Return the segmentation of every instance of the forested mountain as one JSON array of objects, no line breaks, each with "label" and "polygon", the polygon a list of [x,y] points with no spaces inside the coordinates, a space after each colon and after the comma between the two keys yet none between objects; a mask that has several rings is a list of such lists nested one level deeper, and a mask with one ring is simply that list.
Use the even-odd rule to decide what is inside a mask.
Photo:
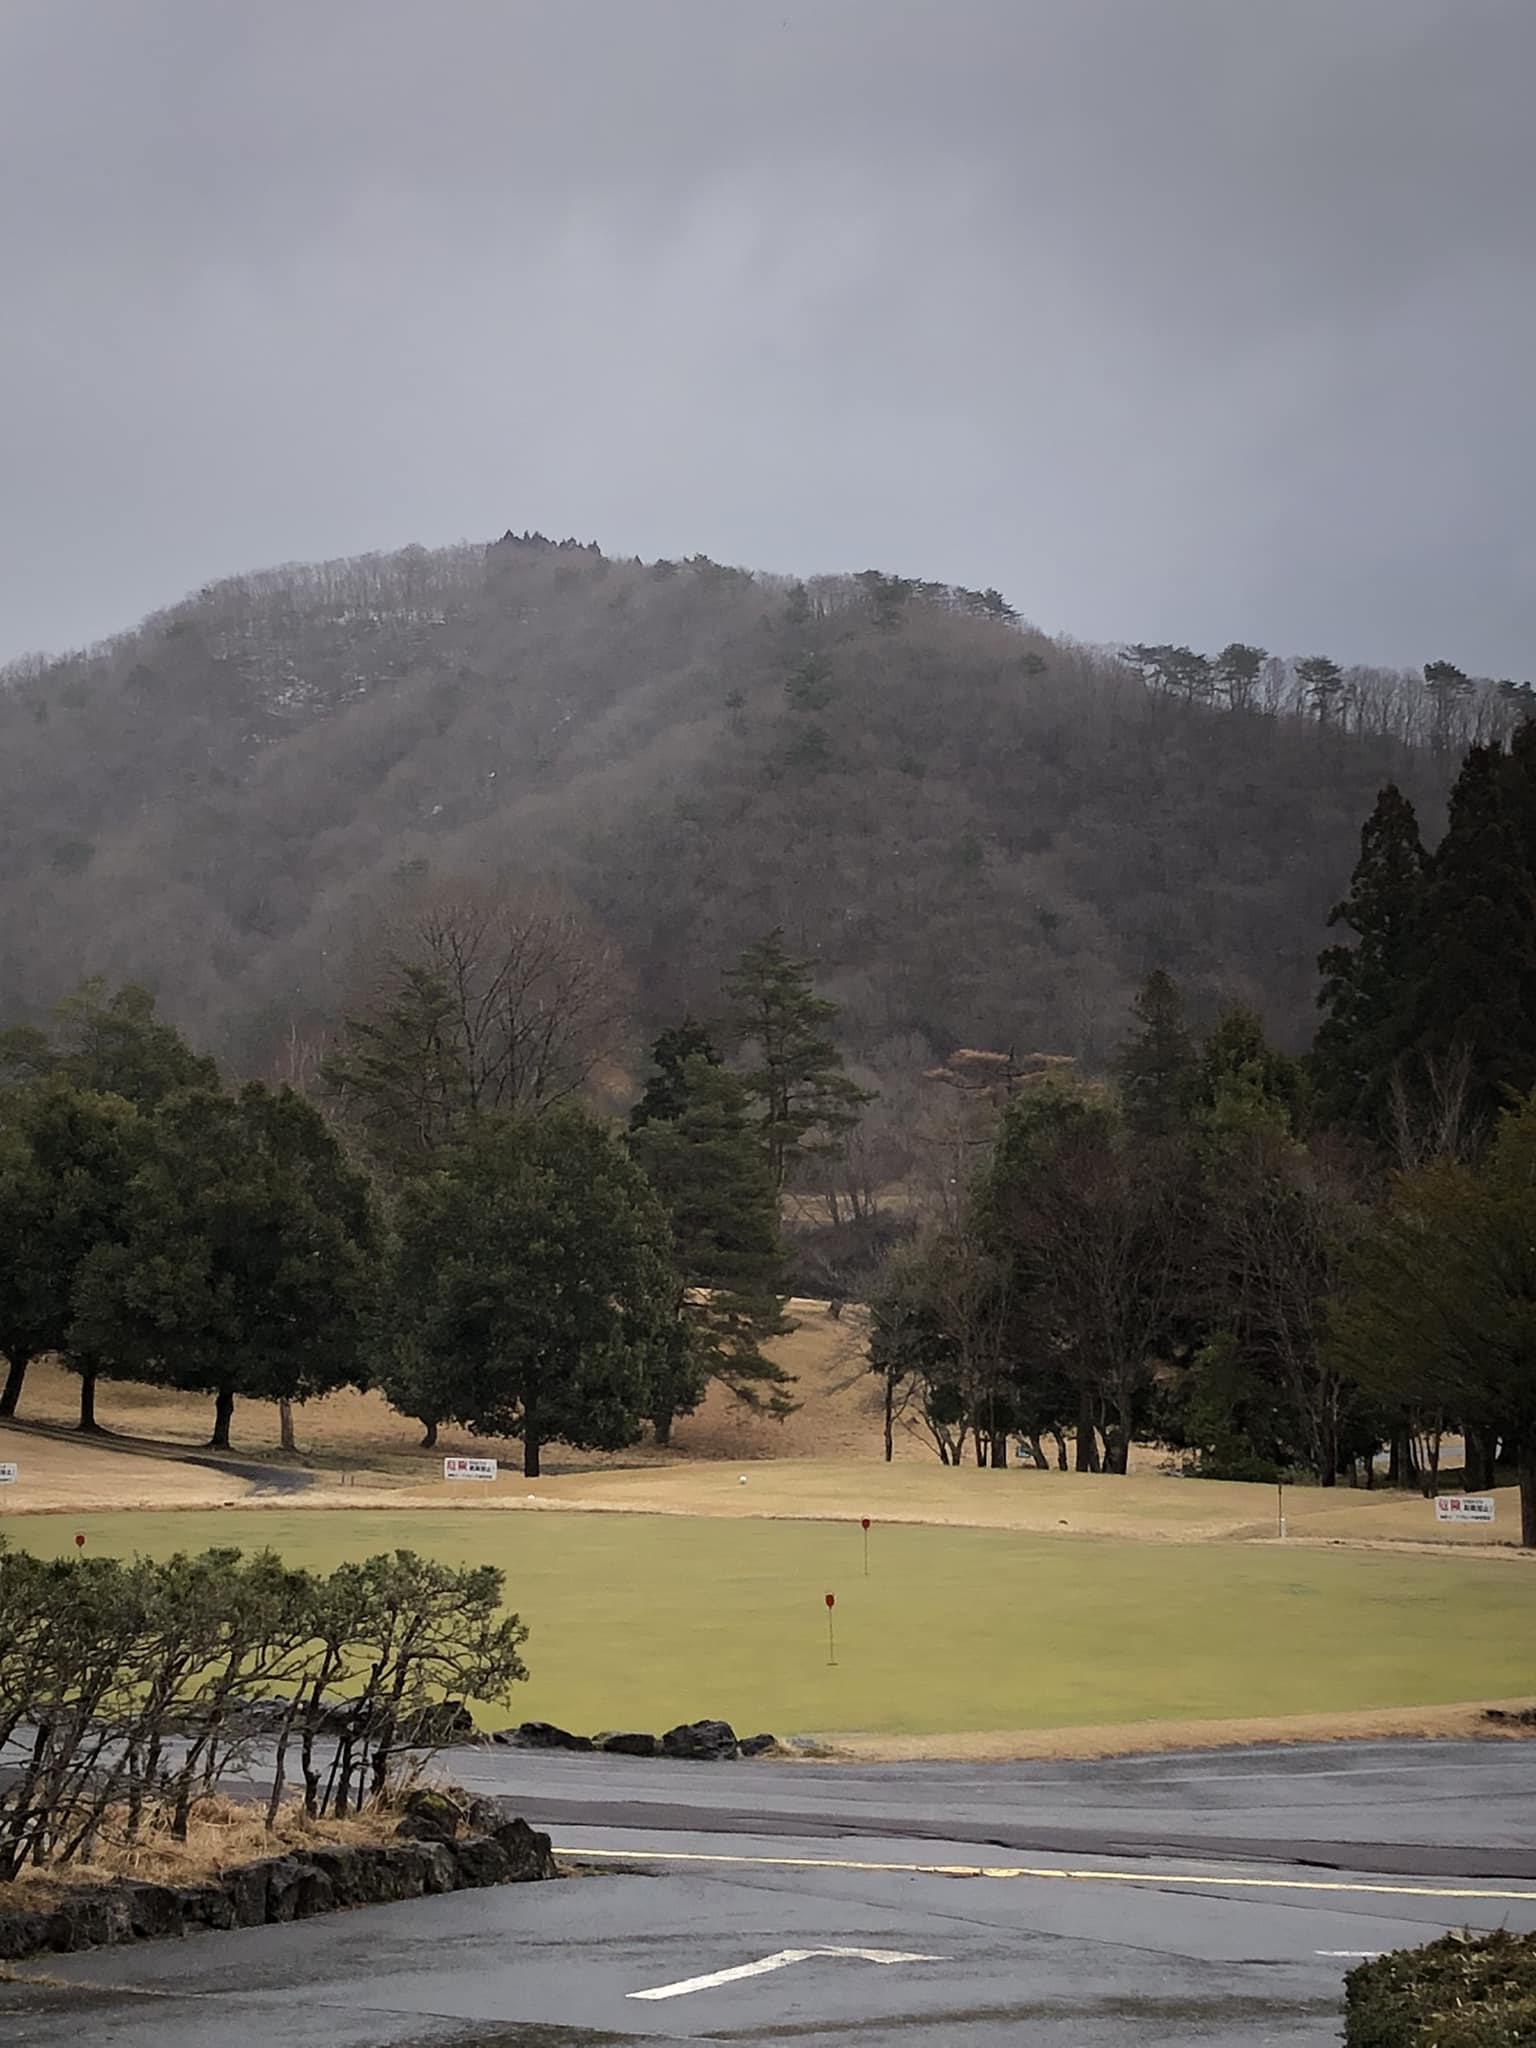
[{"label": "forested mountain", "polygon": [[509,535],[500,543],[276,570],[215,585],[89,654],[12,666],[0,687],[0,1023],[38,1013],[88,973],[144,980],[169,1016],[240,1071],[270,1072],[288,1041],[315,1039],[347,1001],[368,927],[394,903],[442,878],[488,877],[570,899],[614,947],[631,984],[635,1036],[683,1011],[717,1008],[720,971],[753,937],[780,923],[841,1007],[850,1054],[878,1073],[969,1045],[1064,1052],[1096,1064],[1121,1036],[1130,992],[1151,967],[1167,967],[1205,1012],[1231,997],[1257,1005],[1284,1042],[1310,1035],[1319,947],[1378,785],[1394,777],[1435,831],[1454,742],[1503,714],[1497,689],[1376,675],[1263,659],[1226,668],[1177,648],[1112,653],[1050,640],[1019,622],[1000,596],[874,575],[791,583],[710,563],[613,561],[591,547]]}]

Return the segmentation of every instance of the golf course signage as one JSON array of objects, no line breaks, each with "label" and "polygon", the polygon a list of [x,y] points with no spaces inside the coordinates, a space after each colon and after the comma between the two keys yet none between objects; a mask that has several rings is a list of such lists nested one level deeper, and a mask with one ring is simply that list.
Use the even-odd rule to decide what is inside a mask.
[{"label": "golf course signage", "polygon": [[1495,1500],[1490,1496],[1446,1495],[1435,1499],[1436,1520],[1440,1522],[1470,1522],[1490,1524],[1495,1521]]},{"label": "golf course signage", "polygon": [[0,1485],[14,1483],[18,1481],[19,1474],[17,1465],[13,1462],[0,1462]]},{"label": "golf course signage", "polygon": [[444,1479],[494,1482],[498,1474],[497,1460],[458,1456],[451,1456],[444,1459]]}]

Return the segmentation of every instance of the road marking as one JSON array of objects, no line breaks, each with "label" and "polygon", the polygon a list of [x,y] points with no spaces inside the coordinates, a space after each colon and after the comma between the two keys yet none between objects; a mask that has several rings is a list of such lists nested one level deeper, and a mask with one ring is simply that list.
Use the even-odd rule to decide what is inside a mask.
[{"label": "road marking", "polygon": [[1514,1890],[1488,1887],[1210,1875],[1171,1871],[1136,1872],[1054,1867],[872,1862],[850,1859],[759,1856],[720,1853],[604,1849],[563,1845],[556,1848],[556,1855],[606,1861],[750,1866],[792,1869],[823,1869],[870,1873],[921,1874],[967,1877],[1177,1886],[1509,1901],[1536,1905],[1536,1889]]},{"label": "road marking", "polygon": [[886,1950],[834,1946],[804,1949],[785,1949],[755,1961],[661,1986],[625,1994],[632,1999],[657,2001],[690,1994],[761,1975],[817,1957],[854,1958],[881,1965],[943,1960],[938,1956]]}]

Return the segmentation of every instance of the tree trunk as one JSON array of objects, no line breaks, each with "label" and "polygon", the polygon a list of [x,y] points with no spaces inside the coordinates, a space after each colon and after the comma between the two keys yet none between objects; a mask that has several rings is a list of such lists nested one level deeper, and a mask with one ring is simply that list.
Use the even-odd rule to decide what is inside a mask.
[{"label": "tree trunk", "polygon": [[886,1464],[893,1462],[894,1406],[894,1378],[887,1372],[885,1383],[883,1452]]},{"label": "tree trunk", "polygon": [[423,1421],[424,1433],[421,1447],[425,1450],[432,1450],[436,1448],[438,1440],[439,1422],[434,1418],[417,1418]]},{"label": "tree trunk", "polygon": [[95,1371],[82,1371],[81,1378],[79,1419],[77,1428],[80,1433],[102,1433],[95,1412],[95,1397],[97,1378]]},{"label": "tree trunk", "polygon": [[[1475,1493],[1491,1490],[1494,1483],[1493,1442],[1492,1433],[1469,1425],[1464,1431],[1464,1463],[1463,1482],[1465,1491]],[[0,1413],[6,1412],[0,1403]]]},{"label": "tree trunk", "polygon": [[1049,1432],[1055,1442],[1057,1457],[1057,1469],[1065,1473],[1069,1468],[1067,1449],[1064,1435],[1059,1427],[1053,1427]]},{"label": "tree trunk", "polygon": [[990,1464],[992,1469],[1006,1469],[1008,1464],[1008,1443],[1006,1430],[993,1434],[990,1446]]},{"label": "tree trunk", "polygon": [[665,1409],[652,1415],[651,1419],[653,1427],[654,1440],[658,1447],[670,1447],[675,1417],[672,1410]]},{"label": "tree trunk", "polygon": [[297,1448],[294,1431],[293,1416],[293,1402],[288,1399],[280,1399],[278,1403],[280,1428],[280,1449],[286,1453],[296,1453]]},{"label": "tree trunk", "polygon": [[1086,1387],[1081,1390],[1075,1445],[1075,1468],[1079,1473],[1100,1471],[1100,1464],[1093,1417],[1092,1392]]},{"label": "tree trunk", "polygon": [[25,1353],[17,1353],[9,1361],[3,1392],[0,1392],[0,1419],[14,1416],[22,1389],[29,1361]]},{"label": "tree trunk", "polygon": [[233,1390],[227,1386],[218,1388],[216,1396],[215,1423],[209,1447],[226,1451],[230,1449],[230,1431],[235,1399]]},{"label": "tree trunk", "polygon": [[1536,1430],[1528,1429],[1521,1440],[1518,1463],[1521,1522],[1521,1546],[1536,1549]]},{"label": "tree trunk", "polygon": [[541,1476],[540,1458],[541,1444],[538,1436],[526,1432],[523,1439],[523,1475],[531,1479]]}]

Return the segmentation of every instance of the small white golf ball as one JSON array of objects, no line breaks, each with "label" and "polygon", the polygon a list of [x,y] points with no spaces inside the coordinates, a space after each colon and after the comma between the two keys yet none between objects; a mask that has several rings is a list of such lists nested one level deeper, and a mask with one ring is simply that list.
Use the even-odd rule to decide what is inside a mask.
[{"label": "small white golf ball", "polygon": [[739,1476],[739,1484],[744,1486],[748,1481],[745,1474]]}]

